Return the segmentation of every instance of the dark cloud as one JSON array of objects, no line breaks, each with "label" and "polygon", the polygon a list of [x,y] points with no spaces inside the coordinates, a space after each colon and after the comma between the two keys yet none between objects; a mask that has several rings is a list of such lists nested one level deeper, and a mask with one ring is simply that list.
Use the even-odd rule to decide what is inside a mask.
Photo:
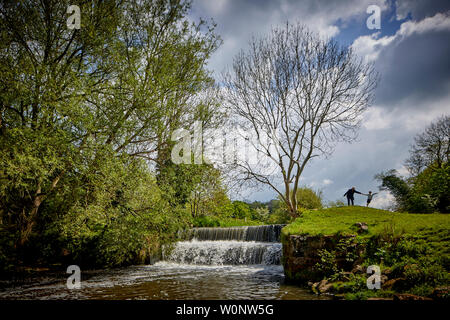
[{"label": "dark cloud", "polygon": [[409,15],[415,20],[420,20],[426,17],[432,16],[439,12],[444,12],[450,10],[450,1],[446,0],[397,0],[397,19],[401,20],[405,18]]},{"label": "dark cloud", "polygon": [[[420,105],[424,101],[437,98],[447,94],[450,86],[450,31],[444,32],[430,32],[422,34],[414,34],[402,40],[394,45],[388,46],[381,51],[376,62],[376,69],[381,73],[381,80],[376,95],[376,103],[381,104],[389,108],[406,98],[417,103],[416,105]],[[416,107],[412,103],[411,108]]]}]

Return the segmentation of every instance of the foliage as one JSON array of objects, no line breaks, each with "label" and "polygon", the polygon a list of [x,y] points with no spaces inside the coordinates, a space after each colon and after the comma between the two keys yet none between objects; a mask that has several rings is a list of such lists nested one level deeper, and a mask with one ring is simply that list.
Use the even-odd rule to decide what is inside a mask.
[{"label": "foliage", "polygon": [[376,175],[376,178],[382,182],[380,189],[389,190],[396,200],[396,209],[400,211],[429,213],[434,211],[445,212],[449,212],[450,201],[448,195],[450,191],[450,165],[447,163],[440,167],[430,166],[421,172],[416,176],[406,180],[398,176],[395,170],[390,171]]},{"label": "foliage", "polygon": [[196,227],[228,227],[241,226],[262,225],[263,222],[256,220],[241,219],[225,217],[209,216],[201,216],[194,219],[193,226]]},{"label": "foliage", "polygon": [[427,213],[436,211],[443,212],[450,212],[450,199],[448,195],[450,192],[450,167],[449,163],[450,143],[450,116],[443,116],[426,128],[423,133],[417,135],[410,150],[410,155],[405,164],[411,174],[410,179],[404,179],[398,176],[396,170],[391,170],[387,172],[376,175],[375,178],[382,182],[381,189],[389,190],[393,195],[396,201],[397,206],[396,210],[402,211]]},{"label": "foliage", "polygon": [[[426,296],[430,296],[435,287],[450,285],[450,254],[448,243],[450,232],[450,221],[448,215],[435,213],[427,215],[390,212],[376,209],[355,206],[355,207],[332,208],[315,211],[308,211],[282,230],[284,236],[292,234],[325,235],[356,235],[349,238],[341,238],[333,249],[319,249],[319,255],[320,261],[315,267],[317,271],[321,272],[323,277],[333,282],[333,293],[345,296],[346,299],[366,299],[370,297],[391,297],[396,292],[404,292]],[[391,288],[373,291],[367,289],[366,284],[367,274],[349,273],[355,264],[363,265],[363,270],[370,265],[380,265],[382,275],[389,274],[389,279],[401,279]],[[367,233],[358,234],[354,227],[356,222],[365,222],[369,228]],[[343,258],[348,264],[346,268],[342,267]]]},{"label": "foliage", "polygon": [[[0,20],[0,175],[0,269],[8,269],[12,265],[58,262],[68,259],[87,264],[112,266],[143,261],[158,251],[161,244],[172,240],[177,230],[190,223],[191,218],[185,206],[193,190],[204,181],[198,178],[206,167],[170,166],[171,133],[178,128],[191,126],[194,121],[201,121],[204,128],[218,126],[221,116],[214,82],[204,65],[220,43],[213,26],[204,21],[192,22],[188,15],[190,3],[186,1],[39,1],[2,2]],[[81,6],[82,26],[80,30],[66,28],[67,7],[73,4]]]},{"label": "foliage", "polygon": [[323,206],[323,201],[322,203],[323,196],[321,191],[316,191],[310,188],[306,187],[301,187],[297,189],[298,208],[301,209],[321,209]]}]

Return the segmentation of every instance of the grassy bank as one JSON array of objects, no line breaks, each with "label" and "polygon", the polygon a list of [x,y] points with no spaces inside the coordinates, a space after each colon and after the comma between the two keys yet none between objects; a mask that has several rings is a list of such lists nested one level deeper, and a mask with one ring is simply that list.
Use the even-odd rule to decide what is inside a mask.
[{"label": "grassy bank", "polygon": [[[392,297],[399,294],[412,294],[425,297],[432,297],[438,293],[443,297],[448,297],[450,251],[449,247],[450,235],[450,216],[445,214],[419,214],[399,213],[357,206],[353,207],[342,207],[308,211],[282,230],[283,241],[287,241],[289,235],[320,236],[335,236],[356,235],[351,238],[342,238],[333,249],[318,249],[318,262],[314,268],[322,274],[322,283],[310,283],[312,290],[318,293],[330,293],[350,299],[363,299],[373,297]],[[369,265],[378,265],[381,269],[382,290],[367,290],[366,280],[368,276],[365,272]],[[344,259],[346,267],[338,264]]]}]

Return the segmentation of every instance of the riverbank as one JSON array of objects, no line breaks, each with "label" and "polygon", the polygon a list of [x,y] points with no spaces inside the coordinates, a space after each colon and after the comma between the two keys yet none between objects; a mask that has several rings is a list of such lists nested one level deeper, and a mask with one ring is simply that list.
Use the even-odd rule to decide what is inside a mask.
[{"label": "riverbank", "polygon": [[[450,216],[443,214],[417,214],[399,213],[356,206],[307,211],[282,230],[283,256],[283,263],[286,279],[292,282],[309,285],[312,291],[318,294],[331,294],[338,298],[353,299],[395,298],[404,299],[448,299],[448,289],[450,282],[449,269],[450,253],[449,249],[450,233]],[[380,267],[380,282],[381,286],[379,290],[368,290],[366,281],[369,276],[366,272],[369,265],[376,265]]]}]

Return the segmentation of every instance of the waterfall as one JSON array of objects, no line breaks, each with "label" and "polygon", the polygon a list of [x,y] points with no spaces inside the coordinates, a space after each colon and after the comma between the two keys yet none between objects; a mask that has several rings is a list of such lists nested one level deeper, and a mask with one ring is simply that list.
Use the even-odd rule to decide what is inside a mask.
[{"label": "waterfall", "polygon": [[246,226],[240,227],[218,228],[194,228],[190,230],[190,238],[200,240],[211,240],[215,241],[220,240],[255,241],[262,242],[279,242],[280,238],[281,230],[285,225],[262,225],[260,226]]},{"label": "waterfall", "polygon": [[284,225],[264,225],[262,226],[252,226],[221,228],[193,228],[188,233],[190,241],[183,241],[177,242],[172,250],[165,252],[164,256],[164,260],[184,264],[212,265],[280,265],[282,248],[280,242],[280,236],[281,230]]}]

